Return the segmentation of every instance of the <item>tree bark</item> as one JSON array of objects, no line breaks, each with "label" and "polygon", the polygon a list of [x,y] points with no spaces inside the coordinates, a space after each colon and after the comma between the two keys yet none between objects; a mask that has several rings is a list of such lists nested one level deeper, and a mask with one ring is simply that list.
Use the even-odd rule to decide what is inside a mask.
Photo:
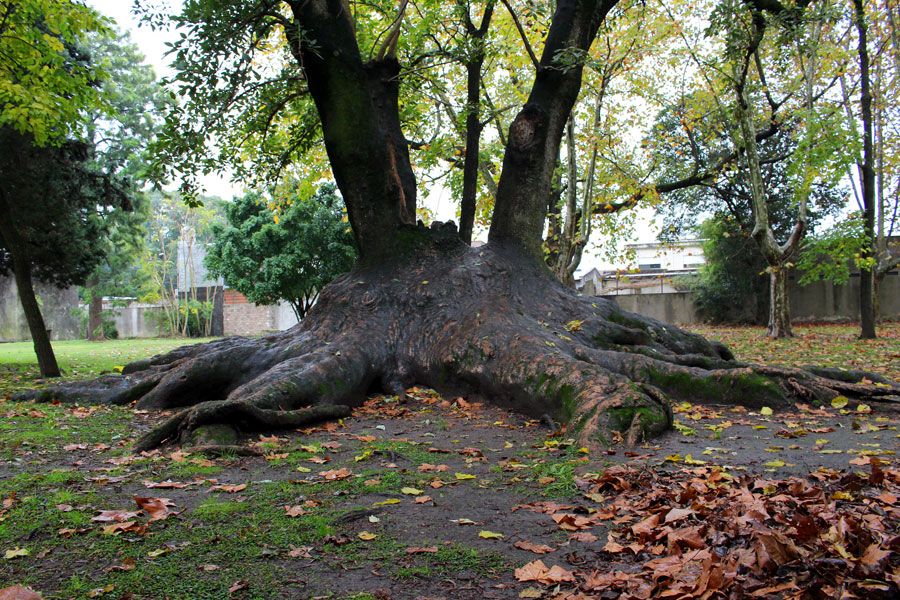
[{"label": "tree bark", "polygon": [[95,274],[87,283],[87,287],[90,297],[88,308],[88,312],[87,339],[91,341],[101,341],[105,339],[102,320],[103,302],[103,297],[97,288],[99,282],[98,278]]},{"label": "tree bark", "polygon": [[861,254],[863,261],[860,271],[860,315],[861,339],[876,339],[875,319],[875,269],[865,261],[875,258],[875,184],[873,138],[872,100],[867,43],[867,29],[864,5],[862,0],[853,0],[855,19],[858,37],[858,53],[860,70],[862,123],[863,131],[863,157],[860,171],[862,176],[861,191],[863,202],[863,222],[866,245]]},{"label": "tree bark", "polygon": [[476,28],[468,12],[468,8],[464,5],[467,37],[471,40],[469,49],[472,55],[468,57],[465,65],[467,73],[466,132],[459,233],[462,240],[467,244],[471,244],[475,218],[478,176],[480,164],[480,141],[482,126],[480,114],[481,96],[481,77],[485,54],[484,39],[489,28],[493,10],[493,2],[489,2],[486,8],[480,25]]},{"label": "tree bark", "polygon": [[793,337],[790,315],[789,295],[787,291],[788,287],[788,268],[783,265],[770,267],[770,302],[767,332],[768,337],[775,339]]},{"label": "tree bark", "polygon": [[27,247],[16,229],[15,220],[4,193],[0,189],[0,234],[12,259],[12,268],[22,306],[29,328],[38,362],[40,372],[42,377],[59,377],[61,374],[40,309],[33,286],[30,263]]},{"label": "tree bark", "polygon": [[547,37],[534,83],[527,102],[511,124],[489,236],[491,242],[515,247],[536,259],[540,260],[546,203],[551,190],[551,182],[565,125],[580,90],[583,61],[603,19],[616,3],[612,0],[559,0]]},{"label": "tree bark", "polygon": [[316,105],[323,129],[325,146],[334,176],[345,202],[362,261],[374,263],[396,254],[398,250],[395,237],[401,226],[415,224],[416,186],[409,158],[407,142],[400,129],[398,103],[400,68],[395,58],[388,56],[381,60],[364,63],[357,45],[352,17],[343,0],[292,0],[288,4],[299,26],[286,29],[290,49],[304,70],[309,91]]}]

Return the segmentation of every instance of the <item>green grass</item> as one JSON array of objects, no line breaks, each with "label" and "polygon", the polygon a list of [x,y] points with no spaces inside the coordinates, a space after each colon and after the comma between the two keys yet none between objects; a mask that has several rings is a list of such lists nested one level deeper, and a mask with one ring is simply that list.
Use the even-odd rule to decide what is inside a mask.
[{"label": "green grass", "polygon": [[[186,345],[210,341],[208,339],[160,338],[150,339],[128,339],[93,342],[85,340],[54,341],[52,345],[58,362],[67,379],[82,379],[113,371],[114,367],[121,366],[135,360],[145,358]],[[35,379],[39,378],[37,363],[32,342],[0,343],[0,396],[13,391],[33,387]]]}]

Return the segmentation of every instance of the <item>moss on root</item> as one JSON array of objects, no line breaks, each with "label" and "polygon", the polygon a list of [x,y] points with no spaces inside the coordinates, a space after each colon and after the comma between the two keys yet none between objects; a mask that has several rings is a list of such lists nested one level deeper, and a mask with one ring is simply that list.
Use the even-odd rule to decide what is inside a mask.
[{"label": "moss on root", "polygon": [[784,392],[778,384],[765,376],[742,369],[727,372],[713,373],[699,376],[683,371],[666,372],[650,369],[645,373],[646,381],[663,390],[675,399],[699,403],[732,403],[741,404],[750,408],[758,408],[764,406],[782,406],[788,402]]}]

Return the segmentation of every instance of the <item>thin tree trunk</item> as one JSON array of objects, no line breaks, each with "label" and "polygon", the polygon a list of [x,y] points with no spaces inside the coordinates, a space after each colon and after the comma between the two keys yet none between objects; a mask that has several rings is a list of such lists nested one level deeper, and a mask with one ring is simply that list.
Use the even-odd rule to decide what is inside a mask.
[{"label": "thin tree trunk", "polygon": [[97,288],[99,283],[99,278],[93,274],[87,284],[90,296],[88,312],[87,339],[91,341],[100,341],[105,339],[102,322],[103,296]]},{"label": "thin tree trunk", "polygon": [[26,244],[16,229],[12,213],[4,194],[0,190],[0,233],[12,260],[12,268],[19,296],[32,339],[41,375],[45,377],[59,377],[61,373],[58,365],[33,287],[30,262]]},{"label": "thin tree trunk", "polygon": [[479,27],[474,26],[469,15],[467,5],[461,8],[466,11],[466,23],[467,37],[471,39],[472,55],[466,64],[467,77],[466,132],[462,199],[461,204],[459,235],[466,244],[471,244],[475,218],[478,176],[480,161],[480,141],[482,126],[480,118],[481,76],[485,56],[484,41],[492,16],[493,2],[489,2]]},{"label": "thin tree trunk", "polygon": [[790,310],[788,292],[788,275],[789,269],[784,265],[770,266],[770,299],[769,318],[767,330],[768,337],[775,339],[793,336],[790,318]]},{"label": "thin tree trunk", "polygon": [[869,58],[867,46],[867,28],[863,0],[853,0],[856,26],[858,34],[858,49],[861,89],[861,107],[863,131],[863,157],[860,169],[862,175],[863,221],[866,244],[862,252],[863,263],[860,269],[860,315],[861,339],[876,339],[874,295],[875,291],[874,268],[864,262],[874,256],[875,234],[875,177],[873,161],[872,104],[869,69]]}]

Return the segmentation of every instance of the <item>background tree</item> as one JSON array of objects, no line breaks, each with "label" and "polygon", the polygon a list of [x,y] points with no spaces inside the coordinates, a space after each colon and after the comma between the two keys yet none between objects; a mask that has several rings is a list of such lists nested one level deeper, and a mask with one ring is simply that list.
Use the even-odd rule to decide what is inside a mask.
[{"label": "background tree", "polygon": [[[105,109],[103,98],[94,84],[103,78],[104,72],[90,61],[82,46],[87,35],[106,32],[106,22],[94,11],[75,1],[43,2],[35,0],[3,0],[0,4],[0,84],[0,133],[12,143],[4,149],[8,153],[14,148],[64,144],[80,126],[84,109]],[[59,370],[33,290],[31,279],[32,258],[28,254],[30,241],[24,236],[29,227],[26,216],[22,214],[23,198],[12,197],[17,191],[9,181],[1,199],[2,231],[8,268],[13,270],[43,376],[59,376]],[[49,150],[35,157],[41,164],[35,167],[41,169],[56,161],[66,165],[77,163],[83,150],[71,144],[59,151]],[[15,159],[5,156],[8,168]],[[20,179],[17,185],[29,185]],[[25,137],[15,137],[13,131]]]},{"label": "background tree", "polygon": [[299,197],[294,186],[280,189],[285,196],[276,201],[268,200],[259,193],[249,193],[227,205],[226,212],[227,225],[214,225],[212,231],[213,241],[208,250],[206,264],[211,274],[224,278],[225,284],[239,291],[256,304],[271,305],[283,300],[290,304],[298,320],[304,319],[324,286],[353,267],[357,256],[352,236],[343,214],[343,206],[332,183],[321,187],[313,198]]},{"label": "background tree", "polygon": [[214,287],[210,297],[201,297],[198,288],[198,274],[195,270],[194,252],[201,247],[206,247],[213,242],[213,226],[224,221],[225,203],[219,198],[200,195],[192,197],[189,202],[178,193],[154,190],[148,193],[151,213],[146,224],[146,238],[143,253],[139,263],[141,276],[149,280],[142,299],[149,302],[159,302],[163,308],[163,319],[159,327],[172,336],[210,336],[212,331],[212,317],[216,292]]},{"label": "background tree", "polygon": [[33,277],[63,287],[83,283],[104,257],[104,245],[97,242],[108,235],[108,212],[129,209],[129,198],[123,182],[97,169],[88,144],[81,142],[67,142],[60,146],[37,146],[31,135],[17,133],[8,126],[0,129],[0,145],[5,149],[0,155],[0,274],[13,273],[35,347],[42,376],[54,377],[60,374],[33,288]]},{"label": "background tree", "polygon": [[[110,32],[90,37],[87,45],[93,61],[102,64],[107,77],[102,83],[101,92],[114,119],[97,110],[85,111],[83,136],[96,147],[95,157],[101,170],[128,179],[135,191],[144,186],[150,176],[148,154],[149,147],[161,126],[164,112],[168,104],[168,96],[157,81],[152,68],[145,64],[145,59],[127,35]],[[83,295],[88,303],[87,339],[103,339],[102,317],[103,297],[107,295],[131,296],[142,295],[141,289],[147,284],[147,279],[137,267],[146,237],[144,232],[150,206],[149,200],[135,192],[133,210],[110,213],[109,236],[96,241],[106,247],[105,258],[88,278]]]}]

